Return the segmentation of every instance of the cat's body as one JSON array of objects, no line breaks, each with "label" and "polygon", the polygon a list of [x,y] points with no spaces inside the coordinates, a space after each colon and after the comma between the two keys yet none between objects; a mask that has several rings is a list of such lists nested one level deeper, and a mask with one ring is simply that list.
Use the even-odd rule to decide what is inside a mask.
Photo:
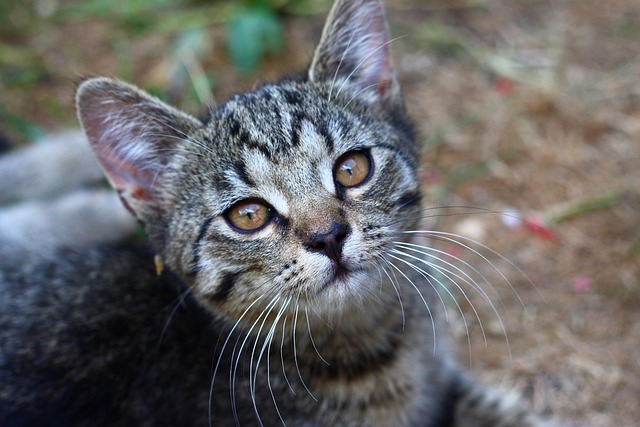
[{"label": "cat's body", "polygon": [[[215,321],[188,295],[181,301],[181,282],[166,271],[161,277],[156,276],[152,254],[126,247],[104,247],[80,253],[64,251],[65,262],[37,261],[26,268],[44,273],[38,278],[31,275],[30,280],[45,280],[54,273],[56,278],[33,294],[20,271],[2,277],[13,286],[4,291],[2,311],[16,319],[27,315],[32,321],[0,325],[12,334],[3,333],[3,351],[15,360],[8,360],[13,369],[2,371],[2,425],[96,425],[208,425],[210,412],[214,425],[234,425],[232,400],[241,425],[256,425],[258,413],[264,425],[280,424],[271,393],[287,425],[446,425],[435,421],[451,418],[453,407],[448,401],[454,392],[453,371],[445,360],[434,360],[432,346],[417,345],[409,339],[424,340],[422,324],[409,320],[402,333],[401,317],[380,319],[378,324],[395,322],[391,329],[397,336],[389,341],[389,347],[365,353],[357,341],[374,343],[372,337],[350,336],[329,345],[322,345],[327,336],[313,335],[318,350],[329,365],[323,362],[304,333],[308,326],[304,314],[298,319],[297,356],[285,349],[283,362],[280,355],[282,329],[278,327],[276,341],[263,352],[264,339],[244,341],[244,334],[232,334],[216,376],[213,396],[209,395],[213,371],[231,326]],[[349,364],[332,361],[338,354],[328,353],[335,346],[347,358],[356,353]],[[245,349],[238,361],[230,355],[244,344]],[[31,341],[27,350],[22,342],[26,335]],[[290,336],[285,338],[284,346],[293,347]],[[414,309],[405,302],[407,318]],[[253,407],[252,387],[255,391],[256,414]],[[235,393],[230,395],[233,372]],[[267,382],[267,365],[271,371],[271,381]],[[259,354],[263,359],[256,369]],[[284,380],[283,365],[288,383]]]},{"label": "cat's body", "polygon": [[306,79],[269,84],[228,101],[205,123],[169,107],[126,83],[98,78],[80,84],[77,99],[80,119],[101,165],[126,206],[145,225],[152,248],[125,243],[70,247],[65,243],[38,254],[0,244],[0,425],[150,425],[425,426],[536,426],[533,418],[475,385],[456,369],[438,320],[440,286],[419,261],[410,268],[399,256],[401,251],[417,256],[407,244],[420,216],[417,149],[390,61],[386,26],[379,1],[337,1]]}]

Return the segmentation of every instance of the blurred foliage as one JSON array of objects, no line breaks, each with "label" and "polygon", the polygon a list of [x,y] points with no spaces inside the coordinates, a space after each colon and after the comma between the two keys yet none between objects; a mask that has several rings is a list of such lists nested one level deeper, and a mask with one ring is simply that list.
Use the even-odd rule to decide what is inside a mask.
[{"label": "blurred foliage", "polygon": [[[196,104],[211,102],[215,79],[213,75],[204,71],[201,65],[214,46],[225,48],[232,62],[240,72],[247,73],[257,69],[266,55],[277,55],[283,44],[283,14],[309,14],[326,12],[332,0],[70,0],[0,0],[0,97],[3,101],[0,110],[0,133],[31,139],[40,134],[40,127],[11,114],[11,103],[4,100],[8,94],[35,91],[39,86],[74,78],[67,69],[48,59],[52,52],[62,49],[69,55],[75,55],[83,41],[70,39],[60,36],[65,25],[85,25],[89,35],[96,22],[106,23],[109,30],[107,40],[115,57],[115,74],[126,80],[134,79],[132,67],[132,41],[150,35],[164,34],[171,41],[162,55],[162,78],[151,78],[148,89],[157,95],[170,101],[179,102],[186,96],[186,101]],[[211,38],[211,27],[218,27],[224,29],[225,43],[219,43]],[[43,107],[47,110],[57,107],[53,105]]]},{"label": "blurred foliage", "polygon": [[16,133],[21,136],[26,140],[31,141],[37,140],[45,135],[45,131],[40,126],[20,118],[12,114],[0,105],[0,124],[3,123]]},{"label": "blurred foliage", "polygon": [[245,7],[235,14],[228,26],[228,49],[236,65],[244,71],[255,69],[262,56],[267,53],[276,53],[282,48],[282,30],[277,15],[270,9],[267,0],[251,0],[246,2]]}]

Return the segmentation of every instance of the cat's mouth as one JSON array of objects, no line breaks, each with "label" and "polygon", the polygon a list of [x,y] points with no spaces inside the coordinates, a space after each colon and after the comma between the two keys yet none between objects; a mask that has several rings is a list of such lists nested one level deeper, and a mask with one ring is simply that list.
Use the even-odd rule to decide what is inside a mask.
[{"label": "cat's mouth", "polygon": [[361,273],[365,270],[363,268],[347,264],[343,262],[333,262],[330,268],[328,276],[322,288],[323,289],[330,287],[334,285],[345,284],[349,282],[353,278],[360,273]]},{"label": "cat's mouth", "polygon": [[342,280],[346,280],[349,276],[351,274],[351,270],[345,267],[340,265],[335,270],[333,276],[333,281]]}]

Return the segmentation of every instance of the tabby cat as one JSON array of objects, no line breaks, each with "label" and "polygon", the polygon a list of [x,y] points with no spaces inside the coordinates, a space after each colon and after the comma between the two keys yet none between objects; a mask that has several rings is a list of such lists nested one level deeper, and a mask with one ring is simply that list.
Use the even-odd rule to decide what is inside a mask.
[{"label": "tabby cat", "polygon": [[[148,244],[122,239],[77,245],[60,244],[45,252],[0,242],[0,426],[252,426],[530,426],[543,424],[514,405],[476,385],[456,367],[438,323],[439,287],[419,258],[420,252],[412,241],[422,211],[418,177],[418,150],[391,61],[387,25],[379,0],[338,0],[332,9],[308,72],[299,78],[286,79],[234,97],[202,120],[177,110],[127,83],[107,78],[90,78],[77,89],[77,113],[98,161],[126,208],[145,226]],[[49,227],[74,227],[51,222]]]}]

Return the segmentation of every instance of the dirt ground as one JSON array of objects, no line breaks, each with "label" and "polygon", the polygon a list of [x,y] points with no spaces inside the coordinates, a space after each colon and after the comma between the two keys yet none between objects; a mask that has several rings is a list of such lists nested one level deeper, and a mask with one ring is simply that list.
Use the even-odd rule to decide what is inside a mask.
[{"label": "dirt ground", "polygon": [[[450,325],[460,344],[460,358],[476,375],[500,388],[516,390],[541,413],[592,426],[633,426],[639,424],[640,376],[640,70],[640,3],[636,0],[533,0],[423,1],[395,0],[387,2],[393,36],[401,37],[392,44],[405,92],[407,105],[417,125],[424,154],[422,175],[427,196],[424,207],[437,207],[426,226],[469,237],[457,244],[445,238],[433,242],[488,293],[491,304],[478,292],[469,292],[470,302],[459,294],[464,320],[451,303]],[[167,85],[167,64],[173,32],[147,33],[123,39],[115,37],[111,21],[88,17],[60,24],[43,19],[27,34],[9,34],[4,42],[30,54],[43,69],[28,86],[5,83],[12,68],[2,64],[4,82],[0,87],[1,110],[50,131],[74,126],[72,101],[73,83],[78,76],[95,74],[118,75],[147,88]],[[232,92],[252,87],[258,79],[276,79],[281,73],[304,69],[320,34],[324,13],[284,15],[285,47],[281,54],[269,56],[256,72],[239,74],[223,48],[225,33],[220,25],[206,28],[212,43],[199,57],[199,65],[214,76],[213,94],[220,103]],[[0,130],[11,142],[22,142],[26,137],[4,121]],[[176,98],[183,107],[197,113],[194,101]]]}]

